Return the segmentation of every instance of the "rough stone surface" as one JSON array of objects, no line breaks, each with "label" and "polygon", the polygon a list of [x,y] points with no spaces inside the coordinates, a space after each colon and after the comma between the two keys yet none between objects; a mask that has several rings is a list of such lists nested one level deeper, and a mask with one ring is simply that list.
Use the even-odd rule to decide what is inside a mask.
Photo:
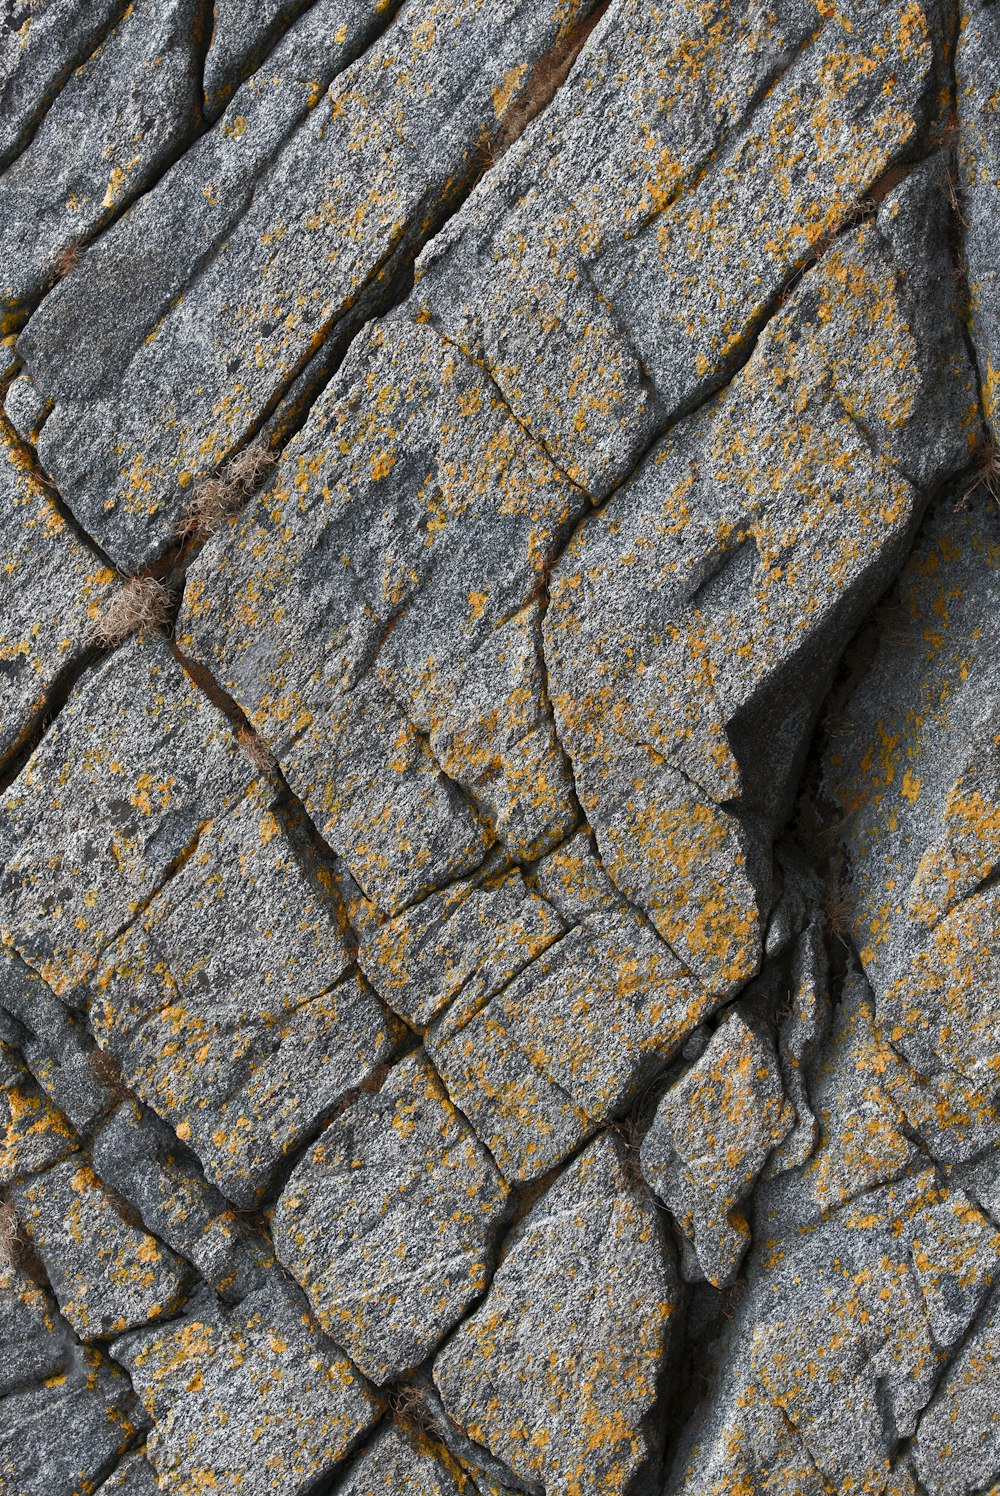
[{"label": "rough stone surface", "polygon": [[4,580],[3,611],[0,638],[0,681],[3,687],[0,714],[0,755],[15,749],[42,711],[61,673],[86,657],[93,625],[110,591],[113,574],[99,556],[75,535],[33,467],[30,455],[7,420],[0,414],[0,499],[2,503],[2,565]]},{"label": "rough stone surface", "polygon": [[276,1165],[345,1094],[392,1052],[393,1032],[377,999],[353,974],[334,898],[303,837],[286,831],[272,809],[273,792],[257,784],[233,810],[206,828],[186,861],[106,954],[96,981],[92,1021],[98,1041],[116,1058],[131,1086],[190,1143],[211,1178],[237,1204],[250,1205],[264,1192]]},{"label": "rough stone surface", "polygon": [[[58,405],[43,434],[43,460],[61,485],[73,488],[80,518],[103,536],[109,553],[130,568],[150,559],[169,539],[184,488],[223,460],[257,425],[359,296],[370,296],[390,283],[415,236],[467,182],[525,89],[533,67],[560,39],[575,15],[533,0],[508,0],[500,7],[467,0],[439,28],[436,7],[427,0],[409,0],[381,39],[337,79],[320,107],[299,124],[231,233],[175,301],[152,339],[139,338],[122,383],[98,400]],[[187,379],[179,388],[173,370],[179,346],[184,346]],[[160,421],[150,427],[147,409],[159,405]]]},{"label": "rough stone surface", "polygon": [[1000,246],[1000,133],[997,126],[1000,113],[1000,19],[984,0],[967,0],[961,7],[961,27],[956,50],[956,104],[959,122],[958,165],[970,301],[971,331],[977,352],[985,412],[995,435],[998,429],[998,393],[1000,378],[1000,289],[997,278],[997,257]]},{"label": "rough stone surface", "polygon": [[305,1289],[325,1331],[346,1348],[363,1371],[378,1383],[394,1380],[423,1361],[488,1283],[493,1255],[492,1242],[509,1194],[491,1159],[449,1100],[432,1067],[423,1058],[409,1057],[393,1068],[377,1095],[363,1094],[334,1121],[294,1171],[277,1205],[274,1222],[276,1253]]},{"label": "rough stone surface", "polygon": [[357,1456],[335,1489],[335,1496],[388,1496],[404,1490],[418,1496],[490,1496],[499,1489],[491,1484],[477,1482],[450,1456],[447,1449],[419,1429],[401,1428],[398,1424],[382,1423],[366,1449]]},{"label": "rough stone surface", "polygon": [[142,190],[190,134],[197,112],[196,77],[201,16],[196,0],[132,0],[92,56],[72,74],[46,112],[28,144],[0,177],[0,298],[4,307],[3,331],[11,330],[47,287],[48,281],[70,266],[77,248]]},{"label": "rough stone surface", "polygon": [[4,943],[12,945],[58,994],[69,997],[76,986],[96,971],[101,951],[125,929],[165,880],[172,865],[188,857],[213,816],[244,796],[254,776],[223,715],[196,690],[162,640],[133,642],[84,678],[25,769],[4,796],[0,840],[5,867],[2,886]]},{"label": "rough stone surface", "polygon": [[676,1280],[653,1205],[626,1179],[620,1149],[607,1134],[590,1145],[515,1228],[484,1303],[456,1332],[434,1361],[434,1376],[448,1410],[472,1436],[506,1461],[518,1475],[543,1481],[546,1490],[566,1492],[612,1484],[623,1491],[658,1442],[648,1416],[656,1400],[658,1373],[676,1301]]},{"label": "rough stone surface", "polygon": [[640,1150],[644,1175],[655,1192],[667,1204],[692,1243],[699,1268],[719,1288],[733,1279],[751,1232],[738,1204],[749,1194],[772,1149],[784,1140],[794,1121],[794,1111],[784,1095],[775,1048],[738,1009],[728,1012],[702,1054],[662,1100]]},{"label": "rough stone surface", "polygon": [[1000,458],[1000,8],[983,0],[15,0],[0,20],[0,1487],[13,1496],[513,1496],[999,1496],[1000,1380]]},{"label": "rough stone surface", "polygon": [[77,1153],[12,1190],[10,1198],[18,1220],[43,1265],[63,1314],[82,1340],[105,1339],[173,1312],[184,1299],[184,1267],[170,1250],[129,1220],[95,1175],[86,1157]]},{"label": "rough stone surface", "polygon": [[213,1488],[293,1496],[332,1468],[377,1416],[377,1406],[358,1371],[317,1333],[302,1308],[279,1294],[261,1291],[247,1297],[238,1309],[226,1314],[210,1303],[157,1332],[140,1331],[117,1342],[114,1353],[128,1371],[155,1425],[147,1441],[147,1452],[161,1487],[188,1496]]},{"label": "rough stone surface", "polygon": [[127,1379],[99,1350],[81,1345],[47,1293],[14,1264],[0,1267],[0,1324],[2,1328],[0,1371],[0,1475],[4,1488],[21,1496],[80,1496],[95,1489],[135,1437],[144,1420]]}]

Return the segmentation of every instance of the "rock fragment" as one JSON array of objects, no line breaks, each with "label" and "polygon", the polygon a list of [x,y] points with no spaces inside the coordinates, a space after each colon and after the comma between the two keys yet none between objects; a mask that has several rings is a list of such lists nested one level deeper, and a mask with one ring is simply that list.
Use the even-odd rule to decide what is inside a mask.
[{"label": "rock fragment", "polygon": [[[120,565],[133,572],[154,558],[169,541],[190,482],[214,470],[253,433],[354,306],[388,297],[422,239],[472,180],[492,143],[529,85],[533,69],[570,30],[576,11],[564,16],[538,0],[504,0],[502,7],[464,0],[441,27],[431,0],[408,0],[384,34],[335,80],[327,95],[290,136],[231,232],[182,289],[153,336],[138,341],[124,380],[99,399],[57,404],[40,442],[42,461],[71,500],[78,516]],[[175,368],[181,347],[187,378],[178,385]]]},{"label": "rock fragment", "polygon": [[417,1429],[402,1428],[398,1423],[383,1422],[369,1444],[354,1460],[335,1489],[334,1496],[389,1496],[401,1490],[412,1492],[414,1496],[481,1496],[501,1496],[499,1488],[472,1479],[437,1441]]},{"label": "rock fragment", "polygon": [[131,1087],[188,1142],[217,1186],[236,1204],[251,1205],[263,1195],[280,1160],[306,1137],[340,1099],[391,1054],[397,1036],[378,1001],[353,970],[333,891],[303,832],[285,827],[274,811],[272,790],[258,783],[235,809],[207,826],[187,861],[118,941],[107,949],[92,986],[92,1020],[99,1042],[117,1059]]},{"label": "rock fragment", "polygon": [[1000,375],[1000,306],[996,264],[1000,253],[998,210],[1000,206],[1000,127],[998,101],[1000,38],[1000,20],[985,0],[963,0],[956,50],[956,104],[958,120],[958,179],[970,297],[970,328],[978,359],[985,411],[996,440],[1000,415],[997,404]]},{"label": "rock fragment", "polygon": [[369,925],[359,959],[374,985],[403,1018],[423,1031],[428,1053],[458,1107],[471,1120],[509,1181],[536,1179],[570,1153],[608,1117],[625,1107],[648,1077],[671,1056],[714,1003],[710,995],[685,970],[646,923],[629,908],[597,863],[589,837],[582,832],[533,865],[529,888],[519,871],[494,867],[427,898],[393,919]]},{"label": "rock fragment", "polygon": [[97,1177],[85,1156],[77,1153],[10,1191],[15,1213],[32,1246],[43,1263],[63,1314],[83,1341],[105,1339],[175,1312],[185,1297],[187,1271],[173,1252],[128,1218]]},{"label": "rock fragment", "polygon": [[39,1088],[12,1048],[0,1041],[0,1185],[4,1185],[45,1168],[75,1151],[77,1144],[76,1136],[64,1117]]},{"label": "rock fragment", "polygon": [[[754,973],[760,960],[761,924],[771,897],[771,839],[785,817],[809,728],[829,680],[828,666],[901,561],[931,486],[968,461],[977,430],[976,400],[941,244],[946,209],[941,162],[930,162],[886,196],[873,223],[846,232],[803,279],[763,333],[745,367],[716,398],[676,426],[605,508],[584,519],[554,572],[545,644],[559,733],[573,760],[575,781],[609,873],[712,992],[732,993]],[[915,255],[907,239],[938,244],[938,260]],[[883,327],[878,344],[867,341],[872,318]]]},{"label": "rock fragment", "polygon": [[1000,1019],[993,977],[1000,954],[996,889],[1000,779],[997,772],[997,662],[989,644],[1000,596],[1000,527],[989,495],[976,494],[960,509],[946,495],[928,516],[918,544],[897,585],[897,623],[879,642],[869,669],[844,708],[851,725],[828,754],[826,792],[846,815],[842,838],[852,868],[843,892],[862,963],[873,990],[878,1021],[891,1045],[937,1098],[913,1121],[936,1157],[952,1163],[970,1157],[998,1136],[996,1057],[1000,1043]]},{"label": "rock fragment", "polygon": [[[49,396],[66,404],[106,394],[124,382],[132,356],[196,275],[202,260],[234,230],[248,209],[257,180],[266,175],[282,146],[305,117],[323,103],[326,88],[340,66],[367,42],[382,21],[374,0],[314,0],[240,91],[223,117],[189,147],[158,181],[90,244],[73,265],[73,274],[59,281],[32,316],[18,340],[18,348]],[[227,29],[227,11],[219,0],[207,66]],[[91,355],[84,359],[67,358],[65,335],[68,323]],[[122,263],[133,267],[127,278],[118,273]]]},{"label": "rock fragment", "polygon": [[46,288],[49,278],[72,265],[75,249],[139,192],[187,140],[198,120],[197,53],[201,16],[195,0],[137,0],[125,9],[93,55],[69,78],[22,152],[0,177],[0,296],[3,330],[11,332]]},{"label": "rock fragment", "polygon": [[85,658],[94,621],[111,589],[114,573],[74,534],[32,466],[27,452],[4,416],[0,415],[0,494],[3,514],[2,563],[5,581],[3,626],[0,635],[0,677],[2,684],[0,715],[0,755],[8,754],[22,741],[36,714],[41,712],[62,671]]},{"label": "rock fragment", "polygon": [[515,1227],[484,1303],[462,1324],[435,1359],[434,1377],[447,1409],[457,1422],[523,1479],[540,1481],[551,1493],[624,1492],[652,1454],[658,1438],[653,1415],[676,1298],[676,1281],[653,1205],[626,1179],[619,1145],[606,1134],[589,1145]]},{"label": "rock fragment", "polygon": [[160,1484],[180,1496],[200,1496],[206,1488],[246,1491],[247,1496],[295,1496],[321,1477],[328,1475],[377,1416],[377,1407],[361,1375],[316,1330],[302,1308],[275,1292],[259,1291],[228,1315],[210,1304],[158,1331],[139,1331],[116,1342],[115,1355],[125,1365],[154,1423],[147,1440],[147,1454]]},{"label": "rock fragment", "polygon": [[794,1112],[785,1095],[773,1040],[752,1013],[738,1007],[724,1015],[703,1054],[663,1098],[641,1148],[642,1171],[654,1191],[669,1207],[691,1242],[696,1263],[686,1264],[687,1271],[699,1269],[718,1288],[733,1280],[750,1237],[750,1229],[739,1205],[750,1193],[772,1150],[783,1142],[794,1122]]},{"label": "rock fragment", "polygon": [[[424,326],[400,319],[362,332],[334,381],[285,453],[273,486],[242,519],[214,538],[194,567],[179,625],[184,643],[236,697],[278,756],[291,784],[363,889],[387,913],[478,866],[499,837],[513,856],[535,857],[570,831],[577,817],[571,780],[545,698],[540,632],[545,571],[587,500],[524,433],[480,371]],[[396,391],[389,404],[379,405],[382,389]]]},{"label": "rock fragment", "polygon": [[153,1469],[143,1452],[135,1452],[127,1455],[108,1479],[101,1484],[97,1496],[157,1496],[159,1489]]},{"label": "rock fragment", "polygon": [[488,1284],[495,1238],[509,1193],[489,1155],[447,1097],[430,1064],[415,1055],[395,1065],[377,1094],[363,1093],[337,1117],[294,1170],[277,1205],[274,1222],[276,1252],[307,1293],[323,1328],[375,1382],[391,1381],[420,1364]]},{"label": "rock fragment", "polygon": [[100,1178],[138,1211],[145,1226],[171,1249],[192,1263],[201,1277],[225,1299],[238,1301],[265,1284],[275,1264],[267,1239],[233,1209],[227,1200],[206,1180],[194,1158],[166,1124],[132,1100],[126,1101],[98,1128],[93,1141],[93,1165]]},{"label": "rock fragment", "polygon": [[16,781],[0,800],[0,848],[5,866],[0,881],[0,926],[5,944],[12,945],[57,994],[70,998],[96,971],[100,952],[125,928],[165,879],[173,865],[189,855],[208,821],[243,796],[253,776],[223,716],[192,685],[162,639],[131,643],[84,678]]},{"label": "rock fragment", "polygon": [[51,0],[45,5],[22,7],[17,23],[11,15],[0,78],[0,164],[6,165],[16,154],[33,127],[73,73],[92,54],[124,8],[120,0],[94,0],[94,4],[78,0]]},{"label": "rock fragment", "polygon": [[32,1283],[18,1268],[4,1264],[0,1268],[0,1476],[4,1488],[21,1496],[80,1496],[80,1492],[93,1491],[112,1469],[142,1426],[141,1412],[125,1375],[95,1348],[81,1346],[57,1310],[49,1294]]},{"label": "rock fragment", "polygon": [[932,1496],[942,1496],[960,1490],[985,1490],[994,1486],[1000,1474],[1000,1416],[993,1393],[1000,1370],[1000,1296],[995,1291],[984,1315],[947,1371],[932,1402],[923,1415],[915,1442],[915,1464],[924,1488]]}]

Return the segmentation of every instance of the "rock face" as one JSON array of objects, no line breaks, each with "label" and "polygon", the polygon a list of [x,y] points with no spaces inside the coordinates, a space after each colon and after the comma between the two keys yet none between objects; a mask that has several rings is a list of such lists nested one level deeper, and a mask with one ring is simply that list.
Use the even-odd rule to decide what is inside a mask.
[{"label": "rock face", "polygon": [[1000,482],[1000,8],[983,0],[355,0],[22,0],[0,19],[0,1467],[3,1496],[748,1496],[983,1496],[1000,1491]]},{"label": "rock face", "polygon": [[365,1373],[378,1382],[392,1381],[419,1364],[488,1284],[493,1236],[509,1194],[488,1153],[450,1102],[432,1067],[422,1058],[406,1058],[393,1068],[377,1095],[363,1094],[344,1110],[295,1169],[277,1205],[274,1226],[277,1254],[306,1290],[326,1333],[346,1346]]},{"label": "rock face", "polygon": [[653,1203],[626,1178],[621,1148],[607,1135],[591,1144],[515,1227],[484,1303],[453,1335],[434,1360],[434,1376],[446,1408],[474,1438],[499,1454],[521,1478],[540,1480],[546,1491],[627,1487],[649,1462],[661,1436],[650,1418],[676,1303],[676,1283]]}]

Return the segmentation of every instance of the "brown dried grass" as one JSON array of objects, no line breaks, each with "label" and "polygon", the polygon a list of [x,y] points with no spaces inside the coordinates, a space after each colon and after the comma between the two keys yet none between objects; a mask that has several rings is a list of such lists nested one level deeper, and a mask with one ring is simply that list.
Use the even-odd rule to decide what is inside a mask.
[{"label": "brown dried grass", "polygon": [[269,747],[248,727],[242,727],[237,733],[237,742],[241,750],[252,766],[264,773],[273,772],[277,763],[277,759]]},{"label": "brown dried grass", "polygon": [[94,625],[92,636],[95,643],[104,648],[116,648],[133,634],[164,629],[168,625],[173,601],[170,591],[163,582],[151,577],[135,577],[128,580],[120,587]]},{"label": "brown dried grass", "polygon": [[10,1268],[17,1260],[19,1249],[24,1243],[13,1207],[8,1202],[0,1201],[0,1269]]},{"label": "brown dried grass", "polygon": [[250,445],[232,457],[219,473],[196,480],[191,500],[186,509],[178,529],[180,538],[207,539],[219,529],[226,519],[238,511],[266,476],[278,459],[261,441]]}]

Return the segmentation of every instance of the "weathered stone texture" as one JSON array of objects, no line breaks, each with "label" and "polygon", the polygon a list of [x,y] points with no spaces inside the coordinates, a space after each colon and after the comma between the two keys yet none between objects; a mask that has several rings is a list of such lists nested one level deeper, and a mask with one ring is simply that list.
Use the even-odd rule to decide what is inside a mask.
[{"label": "weathered stone texture", "polygon": [[996,1496],[1000,1488],[1000,850],[999,507],[1000,9],[978,0],[21,0],[0,17],[0,1231],[0,1488],[14,1496],[761,1496]]},{"label": "weathered stone texture", "polygon": [[238,1309],[226,1314],[210,1304],[177,1320],[161,1331],[140,1331],[116,1343],[115,1353],[129,1372],[155,1425],[147,1440],[147,1452],[161,1485],[181,1496],[194,1496],[209,1488],[293,1496],[333,1467],[377,1416],[377,1407],[358,1371],[315,1331],[304,1311],[279,1293],[259,1292],[248,1297]]},{"label": "weathered stone texture", "polygon": [[421,1363],[489,1282],[493,1240],[509,1194],[490,1157],[450,1102],[431,1066],[423,1058],[409,1057],[393,1068],[377,1094],[362,1094],[334,1121],[294,1171],[278,1203],[274,1223],[276,1252],[307,1292],[324,1330],[347,1348],[363,1371],[379,1383],[392,1380]]},{"label": "weathered stone texture", "polygon": [[478,1441],[503,1458],[519,1476],[542,1481],[549,1491],[621,1489],[641,1470],[660,1437],[650,1419],[677,1293],[674,1272],[653,1206],[625,1176],[620,1148],[607,1134],[590,1145],[515,1228],[485,1301],[435,1358],[434,1376],[449,1412]]},{"label": "weathered stone texture", "polygon": [[0,713],[0,756],[15,748],[41,713],[60,673],[86,656],[94,623],[109,594],[114,573],[75,535],[32,465],[28,452],[7,420],[0,414],[0,501],[2,505],[2,566],[4,579],[3,618],[0,627],[0,680],[3,686]]}]

